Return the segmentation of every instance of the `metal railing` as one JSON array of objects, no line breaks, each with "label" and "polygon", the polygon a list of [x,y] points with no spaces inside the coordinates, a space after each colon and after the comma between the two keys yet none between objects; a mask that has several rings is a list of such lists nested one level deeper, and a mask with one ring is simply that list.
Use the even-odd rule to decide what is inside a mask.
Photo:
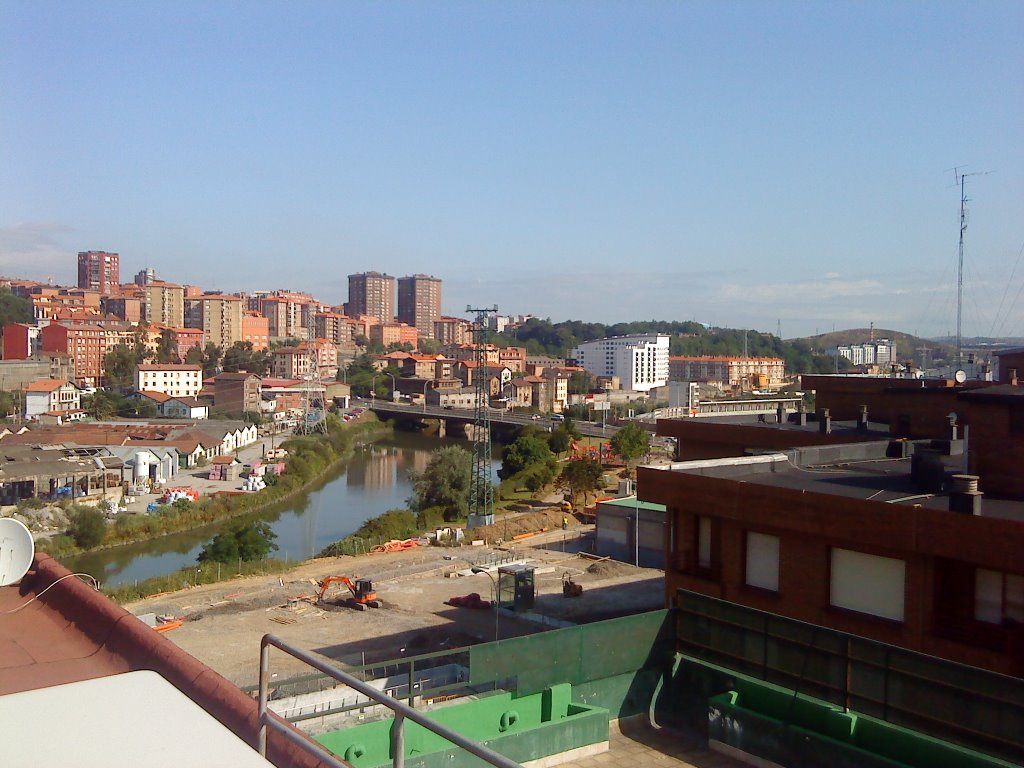
[{"label": "metal railing", "polygon": [[309,751],[335,768],[349,768],[346,764],[329,751],[275,716],[268,708],[269,663],[270,647],[275,647],[386,707],[394,713],[394,721],[391,731],[392,768],[404,768],[405,747],[404,730],[405,720],[409,719],[497,768],[523,768],[519,764],[483,745],[474,741],[431,719],[404,703],[374,688],[365,682],[268,633],[261,640],[259,695],[259,753],[266,758],[268,726],[301,748]]}]

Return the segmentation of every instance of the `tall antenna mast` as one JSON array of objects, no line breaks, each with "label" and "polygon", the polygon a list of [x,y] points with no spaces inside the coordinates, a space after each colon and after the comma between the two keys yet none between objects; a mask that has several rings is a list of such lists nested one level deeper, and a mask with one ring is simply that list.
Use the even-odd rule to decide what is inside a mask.
[{"label": "tall antenna mast", "polygon": [[312,434],[316,432],[326,433],[328,431],[326,415],[327,406],[325,401],[326,391],[318,398],[314,398],[313,389],[320,386],[319,365],[314,324],[310,322],[307,329],[306,350],[306,359],[301,406],[302,413],[301,422],[296,431],[301,434]]},{"label": "tall antenna mast", "polygon": [[960,167],[954,167],[953,171],[960,187],[960,220],[958,256],[957,291],[956,353],[956,366],[958,370],[962,369],[963,360],[962,347],[962,304],[963,282],[964,243],[964,234],[967,226],[968,212],[966,205],[968,201],[965,192],[965,180],[967,176],[985,175],[989,172],[982,172],[964,173],[960,172]]},{"label": "tall antenna mast", "polygon": [[466,312],[476,314],[476,320],[473,330],[476,367],[474,374],[474,420],[473,469],[470,483],[469,514],[467,525],[469,529],[494,523],[493,488],[491,482],[491,437],[488,381],[484,374],[487,358],[487,334],[490,315],[496,315],[498,308],[495,304],[492,308],[475,309],[468,305]]}]

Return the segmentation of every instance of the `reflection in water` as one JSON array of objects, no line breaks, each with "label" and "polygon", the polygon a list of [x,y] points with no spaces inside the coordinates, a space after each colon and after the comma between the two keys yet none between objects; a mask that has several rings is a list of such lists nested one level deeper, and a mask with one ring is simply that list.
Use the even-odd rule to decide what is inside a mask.
[{"label": "reflection in water", "polygon": [[[412,493],[408,478],[410,470],[423,471],[432,451],[446,444],[469,445],[459,441],[442,441],[436,438],[412,433],[398,433],[371,444],[356,449],[344,473],[329,478],[319,487],[293,500],[286,506],[266,511],[260,518],[269,522],[277,537],[277,557],[292,560],[309,558],[331,543],[352,533],[366,520],[391,509],[402,508]],[[74,571],[90,573],[109,586],[160,575],[194,564],[200,549],[224,523],[141,543],[70,558],[64,563]]]}]

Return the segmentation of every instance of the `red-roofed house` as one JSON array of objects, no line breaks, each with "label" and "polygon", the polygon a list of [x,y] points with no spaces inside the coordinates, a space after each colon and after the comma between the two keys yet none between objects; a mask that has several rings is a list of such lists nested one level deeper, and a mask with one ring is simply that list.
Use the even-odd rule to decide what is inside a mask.
[{"label": "red-roofed house", "polygon": [[79,411],[81,406],[79,389],[73,384],[67,380],[47,379],[30,382],[25,390],[25,417],[30,418],[53,412],[60,413]]}]

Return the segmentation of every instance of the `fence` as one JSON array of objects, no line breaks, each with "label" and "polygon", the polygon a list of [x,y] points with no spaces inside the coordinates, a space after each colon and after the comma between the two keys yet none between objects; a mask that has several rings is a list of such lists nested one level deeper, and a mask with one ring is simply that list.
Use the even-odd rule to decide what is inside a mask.
[{"label": "fence", "polygon": [[1024,754],[1024,680],[970,667],[856,636],[753,609],[685,590],[678,590],[676,625],[678,649],[686,655],[811,695],[853,710],[1000,757],[1018,762]]}]

